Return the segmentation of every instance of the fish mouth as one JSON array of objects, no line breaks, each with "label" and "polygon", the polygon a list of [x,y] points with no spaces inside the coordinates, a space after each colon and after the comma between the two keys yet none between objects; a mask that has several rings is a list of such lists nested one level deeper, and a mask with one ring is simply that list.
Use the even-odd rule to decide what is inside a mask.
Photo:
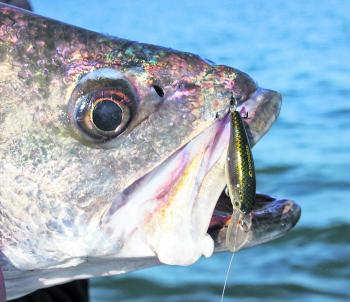
[{"label": "fish mouth", "polygon": [[[284,235],[296,225],[301,215],[301,208],[292,200],[273,197],[265,194],[257,193],[253,210],[249,215],[249,225],[240,226],[241,218],[241,214],[236,210],[232,206],[231,200],[223,190],[219,196],[213,212],[207,232],[213,238],[215,245],[215,252],[225,251],[229,250],[234,251],[264,243],[278,238]],[[240,110],[248,116],[246,129],[250,142],[252,146],[257,143],[262,136],[266,133],[277,118],[280,110],[281,98],[280,94],[270,90],[258,88],[241,106]]]},{"label": "fish mouth", "polygon": [[[236,213],[229,207],[230,201],[222,195],[226,182],[224,170],[227,147],[229,143],[229,118],[227,113],[223,118],[218,118],[213,124],[184,146],[159,166],[134,184],[123,196],[126,206],[116,212],[109,220],[114,222],[123,221],[125,216],[136,209],[140,216],[135,216],[135,222],[142,220],[142,235],[135,239],[141,251],[139,242],[145,242],[144,250],[148,250],[150,256],[155,254],[161,263],[172,265],[190,265],[203,255],[209,257],[216,251],[222,251],[228,249],[223,238],[230,232],[228,226],[229,222],[238,218]],[[235,250],[268,241],[283,235],[296,223],[300,215],[300,208],[291,201],[275,199],[259,194],[257,198],[256,206],[251,214],[252,220],[251,228],[247,231],[237,230],[237,238],[243,238],[235,244]],[[247,133],[252,146],[266,133],[278,116],[281,103],[281,96],[276,92],[269,90],[258,88],[248,98],[239,104],[238,109],[249,116],[245,119]],[[124,231],[130,234],[135,234],[135,230]],[[116,223],[112,228],[124,227]],[[125,250],[126,256],[130,250],[126,245]],[[133,224],[129,218],[129,226]],[[222,211],[223,204],[226,210]]]},{"label": "fish mouth", "polygon": [[[240,226],[241,218],[241,214],[232,207],[232,202],[223,189],[218,196],[216,204],[212,214],[207,232],[214,241],[214,252],[228,251],[237,251],[241,249],[261,244],[278,238],[284,235],[296,225],[301,215],[301,208],[292,200],[274,197],[257,192],[253,211],[248,215],[249,225]],[[273,123],[277,118],[279,114],[281,102],[281,95],[274,91],[258,88],[248,99],[241,104],[238,109],[249,118],[245,119],[247,132],[251,146],[255,145],[260,139],[270,128]],[[217,162],[216,166],[212,171],[222,169],[223,161],[226,160],[226,149]],[[227,185],[221,174],[217,179],[221,182],[216,188]],[[223,137],[227,138],[227,121]],[[213,186],[209,189],[215,191]]]},{"label": "fish mouth", "polygon": [[[123,238],[110,238],[124,243],[122,249],[119,253],[119,257],[142,256],[158,257],[159,262],[170,265],[189,265],[198,260],[201,256],[210,257],[215,251],[236,250],[271,240],[283,235],[296,223],[300,215],[300,209],[293,201],[275,199],[258,193],[255,207],[251,214],[252,224],[248,231],[239,228],[234,235],[229,227],[230,223],[238,219],[238,213],[232,210],[229,199],[224,196],[223,192],[226,184],[225,172],[225,163],[230,131],[230,120],[227,112],[215,120],[213,124],[177,151],[159,166],[133,184],[120,196],[122,206],[110,210],[104,218],[103,225],[112,235],[114,230],[118,230],[123,234]],[[258,88],[245,100],[241,101],[237,109],[248,116],[244,120],[249,140],[252,146],[266,133],[278,116],[282,97],[275,91]],[[236,236],[234,247],[226,245],[225,239]]]}]

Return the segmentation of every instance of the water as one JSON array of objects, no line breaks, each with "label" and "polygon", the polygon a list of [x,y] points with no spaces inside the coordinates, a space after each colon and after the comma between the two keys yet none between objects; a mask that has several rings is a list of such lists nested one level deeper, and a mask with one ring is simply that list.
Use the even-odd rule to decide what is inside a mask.
[{"label": "water", "polygon": [[[222,1],[149,1],[88,1],[58,1],[32,0],[34,9],[40,14],[90,29],[134,40],[162,45],[199,54],[218,63],[233,66],[247,72],[263,87],[272,88],[281,92],[284,100],[279,120],[253,150],[257,169],[258,190],[279,196],[285,196],[298,201],[303,210],[301,221],[291,233],[285,237],[265,245],[239,252],[235,257],[225,296],[225,301],[305,301],[350,301],[350,211],[349,206],[350,184],[350,102],[350,1],[286,1],[280,0]],[[208,259],[203,259],[191,267],[159,267],[112,278],[99,278],[92,281],[91,295],[94,302],[113,301],[219,301],[230,254],[221,254]]]}]

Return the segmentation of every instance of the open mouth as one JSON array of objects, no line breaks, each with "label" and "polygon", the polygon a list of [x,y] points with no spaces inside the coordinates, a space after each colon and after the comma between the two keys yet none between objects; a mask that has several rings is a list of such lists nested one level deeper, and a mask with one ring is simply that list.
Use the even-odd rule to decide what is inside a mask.
[{"label": "open mouth", "polygon": [[[124,205],[110,217],[110,221],[114,222],[113,229],[123,229],[128,242],[133,242],[130,238],[134,237],[138,247],[142,241],[150,256],[156,254],[161,263],[180,265],[190,265],[203,255],[207,257],[211,256],[214,251],[235,250],[265,242],[281,236],[296,224],[300,215],[300,209],[294,202],[287,200],[281,200],[257,193],[255,207],[251,213],[252,223],[250,228],[246,230],[240,228],[233,234],[228,227],[230,221],[238,220],[238,214],[232,210],[231,201],[223,193],[226,183],[224,170],[227,147],[229,143],[229,118],[227,116],[220,119],[175,153],[159,166],[130,187],[123,195]],[[238,110],[248,113],[247,124],[247,133],[252,146],[266,133],[278,116],[281,100],[280,94],[272,91],[259,88],[238,106]],[[230,239],[236,236],[234,247],[228,247],[226,243],[226,236]],[[125,225],[140,225],[142,220],[141,227],[136,230],[125,229]],[[134,234],[141,230],[138,237]],[[123,223],[128,216],[128,223]],[[126,245],[124,251],[129,251]]]},{"label": "open mouth", "polygon": [[[213,239],[215,243],[215,251],[223,251],[227,250],[234,251],[273,240],[286,234],[299,220],[301,213],[300,207],[292,200],[275,198],[265,194],[257,193],[253,210],[249,215],[250,221],[249,226],[239,226],[241,214],[236,210],[232,206],[231,200],[223,190],[218,199],[207,231]],[[254,144],[261,138],[270,127],[277,117],[279,113],[281,98],[279,94],[270,90],[258,89],[241,105],[241,111],[248,114],[249,118],[247,122],[250,127],[246,127],[250,141]]]},{"label": "open mouth", "polygon": [[[257,194],[255,207],[250,215],[251,219],[251,226],[247,230],[240,228],[233,232],[228,226],[230,222],[238,221],[239,213],[233,210],[229,198],[223,193],[226,183],[224,168],[229,136],[229,117],[219,120],[180,150],[162,166],[161,171],[167,175],[172,175],[168,186],[162,186],[163,194],[158,195],[159,202],[147,221],[147,231],[153,235],[149,237],[148,243],[156,253],[161,262],[168,264],[179,264],[184,265],[191,264],[202,255],[209,257],[214,251],[235,250],[269,241],[281,236],[296,224],[300,216],[300,208],[293,201],[273,198],[262,194]],[[279,114],[281,99],[280,95],[274,91],[258,88],[250,97],[239,105],[237,109],[249,114],[245,121],[248,125],[247,130],[248,137],[253,145],[266,133]],[[234,242],[234,246],[226,246],[229,241]]]}]

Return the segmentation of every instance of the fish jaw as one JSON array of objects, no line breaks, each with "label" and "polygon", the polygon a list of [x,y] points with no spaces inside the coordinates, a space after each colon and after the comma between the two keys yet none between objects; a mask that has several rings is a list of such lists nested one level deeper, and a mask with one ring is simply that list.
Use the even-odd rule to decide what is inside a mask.
[{"label": "fish jaw", "polygon": [[[241,226],[242,218],[240,213],[233,209],[230,198],[222,191],[217,199],[217,203],[209,225],[208,232],[214,240],[215,246],[214,252],[231,251],[237,251],[241,249],[250,247],[274,240],[286,234],[296,225],[300,218],[301,214],[301,209],[299,205],[292,200],[275,197],[259,193],[256,194],[255,203],[253,210],[245,219],[248,224]],[[248,124],[246,130],[252,147],[264,135],[279,114],[281,102],[281,95],[274,92],[258,88],[243,105],[238,110],[248,117],[244,120]],[[248,112],[245,107],[249,108]]]},{"label": "fish jaw", "polygon": [[[127,217],[130,226],[139,225],[137,229],[129,229],[124,232],[131,239],[123,247],[118,257],[137,256],[136,252],[157,257],[161,263],[172,265],[189,265],[195,262],[200,256],[210,257],[214,251],[215,243],[207,232],[217,202],[226,184],[224,169],[226,152],[229,141],[229,117],[225,115],[189,142],[158,167],[129,187],[127,191],[123,193],[124,206],[108,211],[103,220],[104,229],[113,234],[111,230],[120,229],[127,224],[123,217]],[[249,129],[251,143],[253,146],[270,127],[278,115],[281,101],[280,95],[270,90],[258,88],[243,102],[239,105],[238,110],[248,113],[247,128]],[[129,213],[139,213],[131,218]],[[134,219],[133,223],[129,219]]]},{"label": "fish jaw", "polygon": [[[214,212],[208,231],[215,243],[215,252],[220,252],[229,250],[234,251],[262,244],[276,239],[285,235],[296,225],[300,218],[301,214],[301,207],[292,200],[278,198],[263,194],[257,192],[254,208],[250,216],[250,225],[246,227],[241,227],[239,223],[240,221],[240,213],[236,212],[232,212],[232,207],[228,210],[227,205],[230,205],[230,201],[227,195],[223,192],[219,199],[218,204],[220,204]],[[228,242],[233,245],[228,248]]]},{"label": "fish jaw", "polygon": [[260,202],[261,207],[255,210],[252,214],[252,228],[244,246],[245,248],[257,245],[274,240],[285,235],[290,230],[296,225],[300,218],[301,214],[301,208],[294,201],[286,199],[278,199],[277,198],[264,205],[263,201]]}]

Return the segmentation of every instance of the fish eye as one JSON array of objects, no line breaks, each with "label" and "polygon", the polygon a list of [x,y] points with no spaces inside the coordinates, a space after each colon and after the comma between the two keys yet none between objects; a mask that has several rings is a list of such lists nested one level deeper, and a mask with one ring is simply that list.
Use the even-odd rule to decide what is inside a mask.
[{"label": "fish eye", "polygon": [[75,125],[86,135],[95,140],[104,141],[115,137],[121,134],[126,128],[132,117],[132,101],[129,95],[116,88],[105,88],[88,93],[86,96],[83,96],[77,105],[74,114]]},{"label": "fish eye", "polygon": [[100,142],[105,142],[116,137],[125,131],[135,113],[135,100],[132,93],[119,83],[114,87],[105,87],[101,88],[93,87],[94,89],[87,91],[79,91],[73,95],[71,101],[69,109],[70,113],[70,118],[73,128],[78,135],[85,140],[97,143]]},{"label": "fish eye", "polygon": [[133,129],[138,110],[139,100],[136,92],[133,86],[123,74],[117,70],[108,68],[100,68],[92,71],[82,76],[78,81],[71,93],[66,110],[70,129],[73,136],[82,143],[92,147],[101,148],[105,148],[107,142],[116,138],[125,132]]}]

